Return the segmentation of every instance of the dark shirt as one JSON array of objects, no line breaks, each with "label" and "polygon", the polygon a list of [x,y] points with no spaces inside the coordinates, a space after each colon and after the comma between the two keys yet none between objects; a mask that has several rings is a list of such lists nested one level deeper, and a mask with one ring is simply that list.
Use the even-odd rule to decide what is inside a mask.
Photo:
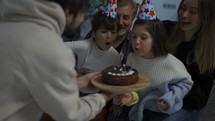
[{"label": "dark shirt", "polygon": [[213,71],[209,72],[209,71],[203,74],[200,74],[199,69],[196,62],[192,59],[194,59],[194,48],[195,42],[194,40],[189,42],[184,42],[179,45],[177,50],[175,56],[179,59],[184,63],[186,68],[190,74],[194,83],[193,87],[192,88],[189,93],[185,96],[184,101],[184,107],[187,108],[198,109],[202,109],[206,104],[208,100],[213,83],[214,77],[215,79],[214,73]]},{"label": "dark shirt", "polygon": [[[194,83],[191,89],[188,94],[184,97],[183,101],[184,105],[184,108],[191,109],[196,109],[198,110],[203,108],[206,104],[208,100],[213,83],[213,81],[215,77],[214,71],[213,69],[210,73],[209,71],[201,75],[197,64],[195,60],[194,62],[194,51],[196,40],[193,40],[188,42],[183,42],[178,46],[175,54],[174,54],[177,58],[183,62],[187,70],[191,76]],[[171,23],[169,20],[168,22],[163,24],[168,25],[166,28],[168,32],[173,31],[170,29],[172,28],[175,22]],[[171,27],[170,26],[171,24]]]},{"label": "dark shirt", "polygon": [[131,32],[128,32],[127,36],[126,37],[124,41],[123,39],[123,41],[119,46],[115,48],[120,55],[121,63],[122,64],[126,64],[127,58],[129,53],[131,52],[132,48],[131,44],[132,40]]}]

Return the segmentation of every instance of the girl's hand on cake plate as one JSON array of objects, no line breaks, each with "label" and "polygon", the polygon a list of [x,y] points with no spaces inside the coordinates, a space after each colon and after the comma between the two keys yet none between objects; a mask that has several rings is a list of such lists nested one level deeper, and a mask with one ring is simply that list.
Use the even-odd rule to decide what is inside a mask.
[{"label": "girl's hand on cake plate", "polygon": [[112,107],[109,108],[109,110],[112,114],[112,115],[116,117],[120,115],[122,111],[123,111],[121,106],[114,104],[110,106]]},{"label": "girl's hand on cake plate", "polygon": [[157,101],[157,103],[160,108],[160,109],[165,110],[167,110],[169,106],[166,101],[165,101],[161,99]]},{"label": "girl's hand on cake plate", "polygon": [[122,93],[124,94],[120,94],[116,95],[116,104],[122,106],[126,105],[130,100],[131,102],[132,97],[131,93]]}]

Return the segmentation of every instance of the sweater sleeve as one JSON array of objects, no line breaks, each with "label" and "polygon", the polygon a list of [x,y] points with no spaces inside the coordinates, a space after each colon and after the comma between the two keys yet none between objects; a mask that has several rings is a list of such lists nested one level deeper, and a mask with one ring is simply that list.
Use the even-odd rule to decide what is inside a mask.
[{"label": "sweater sleeve", "polygon": [[59,42],[47,43],[49,44],[44,43],[40,45],[40,49],[38,50],[38,46],[34,46],[28,52],[27,56],[25,56],[26,63],[22,66],[27,70],[24,70],[26,74],[26,80],[29,80],[27,84],[30,91],[32,95],[36,102],[42,110],[48,114],[56,120],[63,121],[86,121],[93,118],[103,107],[106,103],[104,98],[99,94],[94,94],[79,98],[79,90],[77,84],[76,73],[74,69],[75,61],[74,57],[71,51],[63,44]]},{"label": "sweater sleeve", "polygon": [[167,110],[165,110],[159,109],[163,112],[166,113],[171,114],[181,109],[183,105],[183,100],[184,96],[188,93],[191,88],[193,83],[188,79],[190,78],[181,78],[177,79],[174,79],[169,81],[171,82],[163,84],[162,85],[162,86],[166,87],[167,91],[168,89],[167,93],[166,93],[158,99],[161,99],[167,102],[168,106],[169,106]]},{"label": "sweater sleeve", "polygon": [[168,73],[171,74],[172,72],[172,76],[170,75],[168,76],[171,76],[170,80],[166,80],[164,84],[161,85],[162,90],[166,90],[165,91],[164,95],[159,98],[162,99],[166,101],[168,103],[169,107],[167,110],[163,111],[168,113],[169,114],[173,113],[181,109],[183,105],[183,100],[184,96],[188,94],[188,93],[191,89],[193,85],[193,82],[190,75],[187,71],[183,63],[173,56],[169,55],[171,56],[169,56],[171,60],[167,67],[172,71]]}]

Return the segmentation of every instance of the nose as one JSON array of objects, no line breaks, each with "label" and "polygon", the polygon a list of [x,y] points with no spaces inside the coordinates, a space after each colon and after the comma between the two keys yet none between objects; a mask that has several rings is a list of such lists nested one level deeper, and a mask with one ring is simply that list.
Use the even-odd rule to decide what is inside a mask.
[{"label": "nose", "polygon": [[138,38],[134,39],[133,40],[136,45],[140,44],[140,39]]},{"label": "nose", "polygon": [[121,17],[118,18],[118,23],[119,25],[123,25],[123,18]]},{"label": "nose", "polygon": [[85,15],[84,17],[84,15],[83,13],[80,17],[80,21],[79,19],[80,23],[83,23]]},{"label": "nose", "polygon": [[108,38],[111,38],[112,37],[112,33],[110,32],[108,32],[107,35]]},{"label": "nose", "polygon": [[190,13],[188,9],[184,11],[183,10],[182,17],[187,17],[191,14]]}]

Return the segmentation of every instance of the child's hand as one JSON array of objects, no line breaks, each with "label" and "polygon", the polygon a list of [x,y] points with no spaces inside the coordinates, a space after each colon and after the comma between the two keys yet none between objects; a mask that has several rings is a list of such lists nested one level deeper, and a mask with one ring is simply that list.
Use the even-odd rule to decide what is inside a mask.
[{"label": "child's hand", "polygon": [[167,101],[162,100],[158,100],[157,103],[159,107],[163,110],[167,110],[169,107],[169,105],[165,102]]},{"label": "child's hand", "polygon": [[109,108],[109,110],[112,114],[112,115],[116,117],[120,115],[122,111],[123,111],[121,106],[114,104]]},{"label": "child's hand", "polygon": [[118,94],[116,97],[116,104],[122,106],[126,105],[132,98],[132,97],[131,93],[125,93],[123,94]]}]

